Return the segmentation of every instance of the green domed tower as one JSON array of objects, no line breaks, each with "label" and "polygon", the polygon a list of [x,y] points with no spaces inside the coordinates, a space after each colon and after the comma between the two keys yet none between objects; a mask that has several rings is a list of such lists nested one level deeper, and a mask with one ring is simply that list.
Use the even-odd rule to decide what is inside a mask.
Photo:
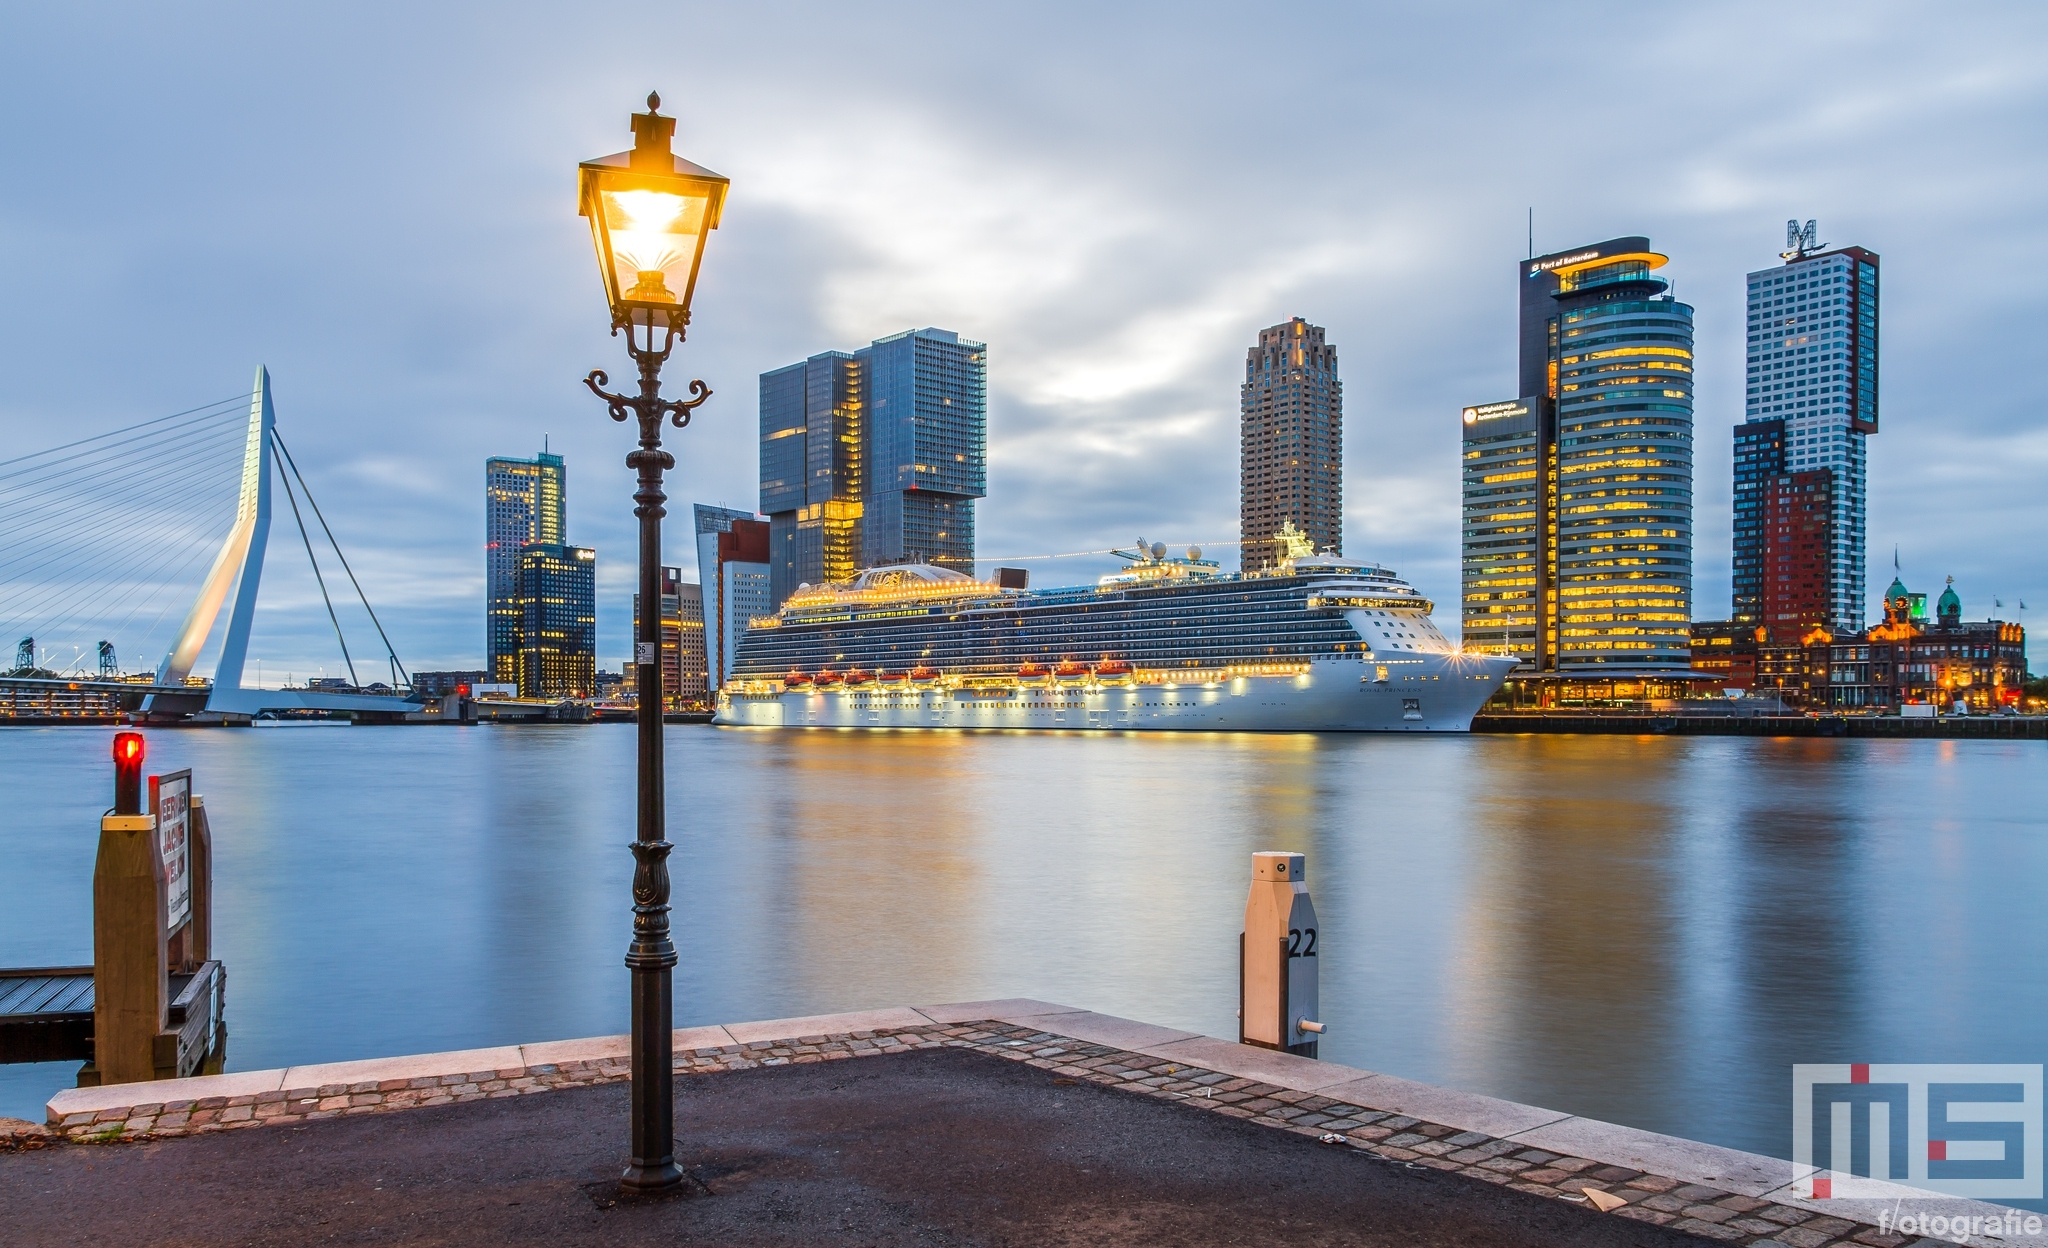
[{"label": "green domed tower", "polygon": [[1953,576],[1947,577],[1947,586],[1937,602],[1937,611],[1938,623],[1943,627],[1954,627],[1960,625],[1961,606],[1960,599],[1953,588]]}]

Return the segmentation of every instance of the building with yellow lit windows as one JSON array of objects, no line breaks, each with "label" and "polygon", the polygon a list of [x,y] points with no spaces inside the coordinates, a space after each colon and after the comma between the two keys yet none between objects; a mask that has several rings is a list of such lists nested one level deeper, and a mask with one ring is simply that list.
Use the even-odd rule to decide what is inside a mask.
[{"label": "building with yellow lit windows", "polygon": [[1600,677],[1687,672],[1690,664],[1693,378],[1693,313],[1654,272],[1668,261],[1638,235],[1532,258],[1521,263],[1519,394],[1517,400],[1473,405],[1463,410],[1462,638],[1467,647],[1515,655],[1527,672]]},{"label": "building with yellow lit windows", "polygon": [[566,541],[565,501],[566,475],[563,458],[544,451],[531,460],[495,457],[486,460],[486,654],[490,681],[509,684],[520,681],[520,658],[524,608],[518,592],[521,553],[528,544],[560,545]]},{"label": "building with yellow lit windows", "polygon": [[1336,348],[1326,340],[1325,329],[1297,317],[1260,331],[1256,345],[1248,350],[1241,392],[1241,567],[1246,573],[1280,567],[1294,555],[1282,531],[1304,535],[1312,553],[1342,554],[1343,404]]}]

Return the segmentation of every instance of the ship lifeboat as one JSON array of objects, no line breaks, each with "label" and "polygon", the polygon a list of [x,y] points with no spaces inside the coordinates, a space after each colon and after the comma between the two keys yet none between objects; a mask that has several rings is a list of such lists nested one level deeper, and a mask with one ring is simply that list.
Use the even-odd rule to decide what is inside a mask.
[{"label": "ship lifeboat", "polygon": [[1091,674],[1088,665],[1070,660],[1066,660],[1057,665],[1052,672],[1054,679],[1061,682],[1075,682],[1087,680]]},{"label": "ship lifeboat", "polygon": [[920,664],[913,668],[909,674],[909,680],[916,683],[928,683],[937,681],[940,677],[939,670]]},{"label": "ship lifeboat", "polygon": [[1106,660],[1097,665],[1095,672],[1097,679],[1104,684],[1113,683],[1130,684],[1133,679],[1133,669],[1130,663],[1120,660]]},{"label": "ship lifeboat", "polygon": [[810,676],[800,671],[792,670],[782,678],[782,682],[786,689],[795,689],[809,686],[813,680]]},{"label": "ship lifeboat", "polygon": [[876,673],[877,682],[887,685],[901,685],[907,682],[908,677],[904,672],[886,671],[880,671]]},{"label": "ship lifeboat", "polygon": [[1036,663],[1026,662],[1018,669],[1018,679],[1022,682],[1029,683],[1042,682],[1048,673],[1045,667]]},{"label": "ship lifeboat", "polygon": [[819,671],[814,678],[814,684],[820,688],[839,685],[843,679],[839,673],[827,669]]},{"label": "ship lifeboat", "polygon": [[848,671],[844,678],[845,684],[850,687],[868,684],[873,680],[872,674],[863,669],[854,668]]}]

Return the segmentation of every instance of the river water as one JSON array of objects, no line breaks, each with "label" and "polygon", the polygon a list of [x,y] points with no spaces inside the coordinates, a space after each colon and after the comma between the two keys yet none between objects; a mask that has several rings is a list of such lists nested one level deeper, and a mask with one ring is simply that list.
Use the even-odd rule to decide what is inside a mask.
[{"label": "river water", "polygon": [[[1027,995],[1219,1036],[1235,1036],[1236,946],[1253,850],[1302,851],[1323,929],[1321,973],[1326,1059],[1720,1144],[1788,1156],[1793,1062],[2040,1062],[2048,1059],[2048,830],[2040,743],[1561,736],[1072,735],[741,731],[675,726],[669,734],[670,837],[676,844],[677,1022],[691,1024]],[[192,768],[216,835],[216,948],[228,969],[231,1070],[613,1033],[625,1030],[634,730],[608,725],[150,731],[149,771]],[[109,729],[0,730],[0,965],[89,963],[96,818],[110,803]],[[0,1066],[0,1114],[37,1119],[74,1066]]]}]

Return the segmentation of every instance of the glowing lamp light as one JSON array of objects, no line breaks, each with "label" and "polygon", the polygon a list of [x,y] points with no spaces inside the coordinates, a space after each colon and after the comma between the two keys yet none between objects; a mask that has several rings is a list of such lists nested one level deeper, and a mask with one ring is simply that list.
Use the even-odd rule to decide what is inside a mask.
[{"label": "glowing lamp light", "polygon": [[130,732],[116,733],[113,745],[113,757],[117,764],[139,767],[144,758],[146,750],[145,739],[141,734]]},{"label": "glowing lamp light", "polygon": [[707,232],[718,227],[729,179],[671,153],[675,119],[658,115],[659,95],[650,93],[648,113],[632,115],[635,148],[579,164],[579,214],[591,220],[594,244],[615,326],[686,324]]},{"label": "glowing lamp light", "polygon": [[141,734],[132,732],[116,733],[112,750],[115,767],[115,798],[113,812],[118,815],[133,815],[141,813],[142,766],[146,751],[145,740]]}]

